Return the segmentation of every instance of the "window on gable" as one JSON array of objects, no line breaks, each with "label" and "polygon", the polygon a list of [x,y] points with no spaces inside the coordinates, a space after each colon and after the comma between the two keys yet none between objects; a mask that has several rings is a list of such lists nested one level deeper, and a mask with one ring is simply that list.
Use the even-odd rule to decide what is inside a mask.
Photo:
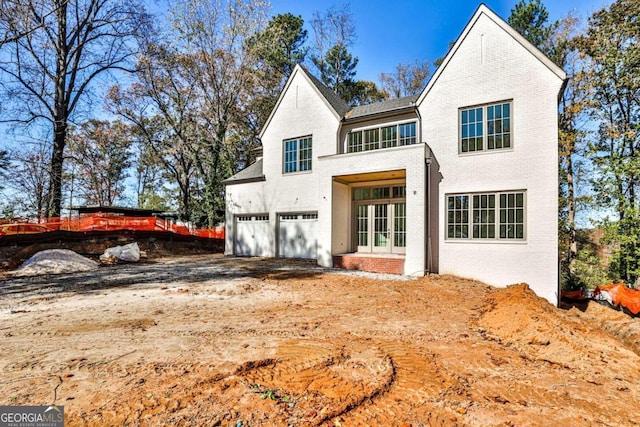
[{"label": "window on gable", "polygon": [[525,240],[525,192],[519,192],[479,193],[447,195],[447,211],[446,215],[447,225],[447,239],[512,240]]},{"label": "window on gable", "polygon": [[283,173],[290,173],[302,171],[308,171],[312,170],[312,136],[286,140],[283,142]]},{"label": "window on gable", "polygon": [[460,109],[460,148],[460,153],[480,152],[499,149],[507,149],[511,147],[511,102],[506,102],[477,107]]}]

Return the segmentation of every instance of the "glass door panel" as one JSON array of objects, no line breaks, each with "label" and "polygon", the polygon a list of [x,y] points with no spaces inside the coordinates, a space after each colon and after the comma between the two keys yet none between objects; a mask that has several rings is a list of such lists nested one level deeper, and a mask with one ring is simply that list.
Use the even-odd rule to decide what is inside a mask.
[{"label": "glass door panel", "polygon": [[366,252],[370,251],[369,236],[369,205],[365,204],[356,205],[356,238],[357,250],[360,252]]},{"label": "glass door panel", "polygon": [[386,203],[382,204],[373,204],[374,215],[373,240],[373,252],[385,252],[389,250],[390,244],[388,222],[388,211],[389,205]]},{"label": "glass door panel", "polygon": [[394,203],[393,206],[393,241],[392,252],[397,253],[406,253],[406,203]]}]

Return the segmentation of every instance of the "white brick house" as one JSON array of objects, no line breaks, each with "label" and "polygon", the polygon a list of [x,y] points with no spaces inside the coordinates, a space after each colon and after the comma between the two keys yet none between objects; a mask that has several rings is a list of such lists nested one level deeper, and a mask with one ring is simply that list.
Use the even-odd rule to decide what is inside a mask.
[{"label": "white brick house", "polygon": [[557,100],[566,79],[565,73],[484,5],[479,7],[421,95],[351,108],[299,65],[295,68],[261,134],[264,157],[226,181],[226,254],[317,259],[320,265],[417,275],[429,273],[451,274],[476,279],[499,287],[526,281],[540,296],[557,303],[557,187]]}]

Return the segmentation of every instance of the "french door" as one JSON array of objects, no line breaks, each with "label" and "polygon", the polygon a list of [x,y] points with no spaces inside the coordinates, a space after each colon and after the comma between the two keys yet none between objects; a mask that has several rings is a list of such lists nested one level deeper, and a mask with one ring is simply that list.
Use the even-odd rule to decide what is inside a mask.
[{"label": "french door", "polygon": [[393,253],[405,253],[406,249],[406,203],[403,201],[373,201],[364,203],[356,203],[355,208],[355,239],[358,252]]}]

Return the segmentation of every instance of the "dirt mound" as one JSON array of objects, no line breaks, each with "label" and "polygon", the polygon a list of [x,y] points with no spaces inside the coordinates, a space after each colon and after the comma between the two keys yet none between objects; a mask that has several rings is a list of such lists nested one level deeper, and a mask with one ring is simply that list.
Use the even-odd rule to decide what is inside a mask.
[{"label": "dirt mound", "polygon": [[11,275],[15,277],[32,276],[51,274],[57,274],[70,273],[95,270],[99,268],[99,264],[70,250],[62,249],[51,249],[36,253],[22,264],[18,270],[14,271]]},{"label": "dirt mound", "polygon": [[[0,361],[1,405],[64,404],[68,426],[138,425],[142,426],[195,425],[244,426],[391,426],[604,425],[627,426],[640,425],[640,418],[634,405],[610,403],[640,401],[640,357],[601,327],[603,314],[595,308],[567,311],[556,309],[522,285],[501,289],[450,276],[433,276],[407,281],[378,280],[311,269],[309,263],[293,263],[286,260],[238,259],[209,255],[160,260],[117,269],[128,277],[96,287],[90,284],[108,279],[77,274],[78,286],[55,283],[56,278],[46,280],[47,290],[28,281],[15,280],[0,289],[12,289],[0,298],[4,356]],[[621,319],[612,318],[610,330],[625,330]]]},{"label": "dirt mound", "polygon": [[[588,326],[554,307],[545,300],[539,297],[524,283],[496,290],[489,296],[481,309],[477,324],[490,336],[516,348],[529,358],[545,361],[574,369],[593,370],[593,360],[609,360],[613,363],[620,358],[637,358],[626,349],[620,347],[618,342],[612,337]],[[589,338],[585,339],[586,334]]]},{"label": "dirt mound", "polygon": [[55,249],[68,249],[90,258],[97,260],[106,249],[114,246],[137,242],[141,250],[145,251],[149,259],[171,256],[190,255],[213,253],[222,253],[224,249],[224,242],[212,239],[205,239],[190,241],[181,241],[165,240],[153,238],[137,239],[131,236],[118,236],[120,237],[96,238],[89,238],[82,240],[61,241],[48,243],[38,243],[21,246],[0,246],[0,271],[13,270],[19,267],[23,262],[36,253],[44,250]]},{"label": "dirt mound", "polygon": [[596,324],[628,346],[633,351],[640,356],[640,318],[633,318],[623,312],[612,309],[609,307],[590,300],[585,306],[583,312],[577,308],[572,308],[569,314],[574,317],[577,321],[583,323],[587,322]]}]

